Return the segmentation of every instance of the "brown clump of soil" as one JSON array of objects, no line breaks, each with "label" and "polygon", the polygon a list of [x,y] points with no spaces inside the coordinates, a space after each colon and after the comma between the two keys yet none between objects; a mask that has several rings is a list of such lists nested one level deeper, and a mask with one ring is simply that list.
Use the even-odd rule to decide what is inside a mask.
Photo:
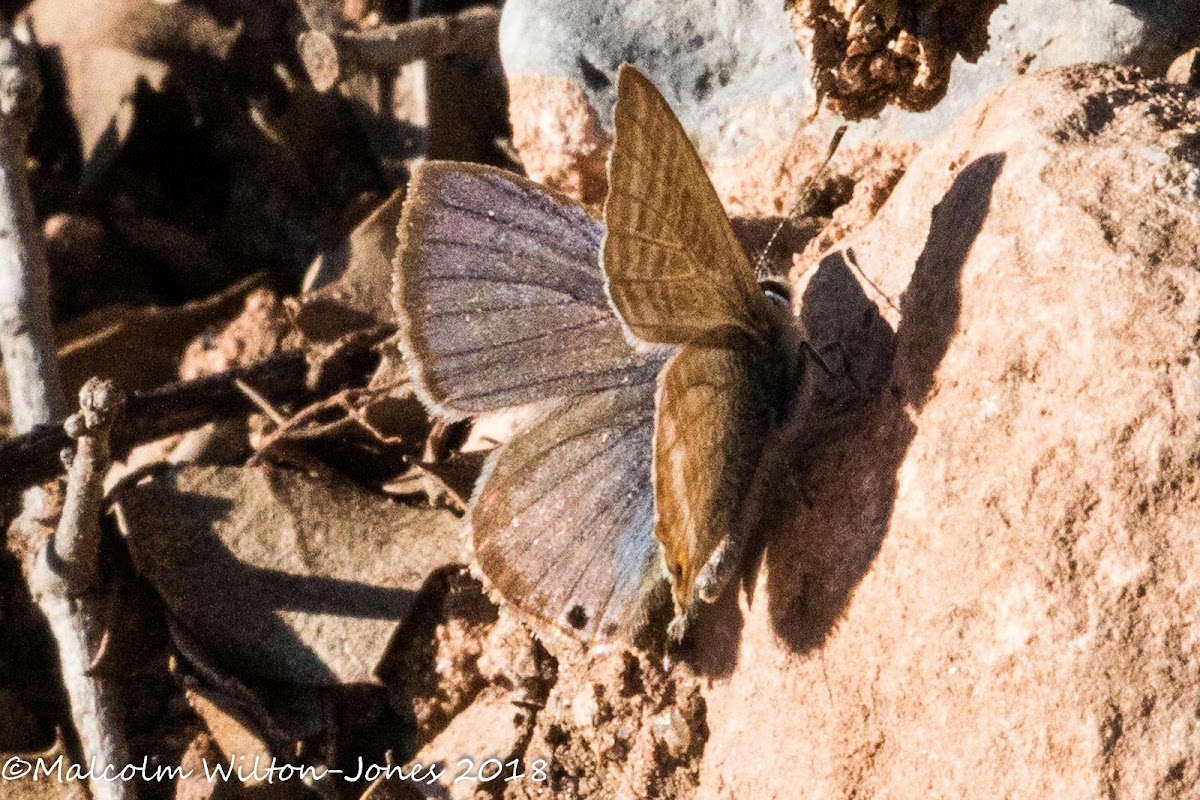
[{"label": "brown clump of soil", "polygon": [[910,0],[793,0],[791,24],[798,43],[811,64],[812,82],[819,98],[824,97],[833,111],[850,120],[874,117],[890,102],[912,112],[931,109],[945,94],[954,57],[959,54],[972,63],[986,50],[988,21],[999,0],[946,0],[923,4]]},{"label": "brown clump of soil", "polygon": [[527,760],[545,759],[548,779],[544,785],[528,782],[505,797],[541,797],[548,788],[555,797],[690,797],[697,787],[699,763],[708,737],[705,702],[697,682],[681,668],[669,673],[643,655],[627,651],[594,655],[569,662],[560,661],[558,679],[538,717],[527,751]]}]

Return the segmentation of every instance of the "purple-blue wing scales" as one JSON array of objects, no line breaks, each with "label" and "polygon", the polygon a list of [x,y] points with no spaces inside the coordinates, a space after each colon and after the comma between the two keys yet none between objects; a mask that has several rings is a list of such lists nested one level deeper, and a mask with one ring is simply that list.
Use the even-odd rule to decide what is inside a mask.
[{"label": "purple-blue wing scales", "polygon": [[492,456],[471,511],[475,559],[490,585],[510,605],[534,617],[550,621],[577,638],[590,643],[618,637],[631,642],[645,626],[656,605],[665,609],[669,596],[658,543],[654,536],[654,503],[650,473],[654,426],[654,369],[644,371],[636,384],[557,403]]},{"label": "purple-blue wing scales", "polygon": [[424,399],[439,415],[454,418],[560,397],[570,397],[625,384],[647,361],[629,346],[606,298],[599,261],[602,226],[582,208],[519,176],[490,167],[454,162],[427,162],[414,175],[399,224],[394,293],[402,350]]}]

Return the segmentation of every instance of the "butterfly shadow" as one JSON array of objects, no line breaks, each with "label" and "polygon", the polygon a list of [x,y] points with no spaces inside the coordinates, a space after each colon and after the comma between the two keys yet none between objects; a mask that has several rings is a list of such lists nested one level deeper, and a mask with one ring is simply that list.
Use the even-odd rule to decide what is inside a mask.
[{"label": "butterfly shadow", "polygon": [[[1004,164],[1004,154],[988,154],[965,167],[933,210],[927,241],[900,302],[902,320],[894,336],[890,378],[877,397],[845,418],[838,427],[839,435],[806,460],[804,451],[793,454],[793,465],[779,482],[761,529],[765,534],[757,559],[750,559],[743,583],[749,594],[759,565],[767,565],[766,598],[774,631],[793,651],[804,653],[820,647],[841,617],[855,589],[877,556],[889,528],[898,486],[898,472],[917,430],[906,407],[922,408],[933,386],[934,376],[955,334],[961,309],[960,283],[962,267],[990,209],[992,190]],[[825,280],[812,279],[804,307],[824,307],[824,313],[842,303],[845,316],[866,298],[842,251],[826,256],[819,269]],[[736,661],[736,639],[715,636],[701,659],[711,672],[726,673]],[[713,609],[727,630],[740,630],[740,620],[729,620],[731,601],[723,597],[724,610]],[[805,316],[807,330],[819,330]],[[872,358],[861,349],[856,359]],[[814,290],[829,293],[810,298]]]}]

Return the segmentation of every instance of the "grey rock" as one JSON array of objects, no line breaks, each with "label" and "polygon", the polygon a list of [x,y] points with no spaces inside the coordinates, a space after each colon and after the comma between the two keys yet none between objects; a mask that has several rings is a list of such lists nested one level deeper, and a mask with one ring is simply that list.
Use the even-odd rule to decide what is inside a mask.
[{"label": "grey rock", "polygon": [[[805,61],[796,46],[788,24],[789,15],[780,0],[719,0],[693,4],[685,2],[639,3],[597,0],[564,3],[557,0],[508,0],[500,24],[500,53],[508,78],[525,74],[570,77],[579,85],[604,124],[611,129],[617,70],[623,61],[637,65],[655,82],[689,131],[696,133],[705,157],[731,156],[762,140],[790,134],[813,100],[805,78]],[[772,109],[770,129],[730,125],[737,107],[756,101],[768,101]]]},{"label": "grey rock", "polygon": [[[781,0],[708,0],[704,2],[632,3],[616,0],[508,0],[500,26],[501,55],[508,77],[530,74],[568,77],[579,85],[604,124],[610,127],[617,68],[624,61],[637,65],[656,83],[696,141],[704,158],[734,157],[763,141],[772,142],[791,135],[812,111],[813,95],[808,85],[807,64],[796,45]],[[1163,75],[1174,57],[1200,42],[1200,0],[1012,0],[995,11],[990,24],[990,47],[976,65],[957,60],[946,98],[930,112],[912,113],[890,107],[878,120],[853,125],[847,141],[885,139],[927,139],[947,127],[960,113],[994,89],[1025,72],[1088,61],[1141,67],[1151,75]],[[746,113],[755,106],[765,113]]]},{"label": "grey rock", "polygon": [[1149,76],[1164,75],[1175,56],[1200,43],[1200,0],[1128,0],[1114,3],[1107,0],[1010,0],[996,9],[989,24],[989,48],[974,65],[956,59],[946,97],[928,113],[910,113],[891,107],[878,120],[853,126],[846,141],[878,139],[928,139],[950,125],[960,114],[992,91],[1026,72],[1088,62],[1141,67]]}]

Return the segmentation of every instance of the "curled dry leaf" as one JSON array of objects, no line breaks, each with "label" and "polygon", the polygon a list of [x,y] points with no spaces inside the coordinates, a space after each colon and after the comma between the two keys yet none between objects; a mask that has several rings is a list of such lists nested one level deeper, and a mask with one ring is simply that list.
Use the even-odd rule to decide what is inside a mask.
[{"label": "curled dry leaf", "polygon": [[64,391],[75,394],[89,377],[96,376],[113,380],[126,392],[153,388],[173,381],[176,377],[180,355],[189,341],[208,326],[233,316],[241,305],[254,295],[252,291],[260,279],[254,276],[208,298],[174,307],[110,307],[73,321],[59,330],[58,337],[62,343],[59,352],[64,378]]},{"label": "curled dry leaf", "polygon": [[396,235],[404,193],[399,189],[364,220],[337,246],[321,254],[311,266],[305,280],[305,292],[298,301],[295,316],[296,326],[308,339],[330,342],[352,330],[392,323],[394,319],[391,302],[393,258],[397,242]]},{"label": "curled dry leaf", "polygon": [[267,467],[187,467],[167,470],[119,486],[114,495],[136,565],[160,593],[171,611],[233,675],[315,685],[375,681],[374,669],[397,626],[407,618],[426,578],[438,569],[464,560],[460,521],[448,511],[402,505],[328,475],[319,479]]}]

